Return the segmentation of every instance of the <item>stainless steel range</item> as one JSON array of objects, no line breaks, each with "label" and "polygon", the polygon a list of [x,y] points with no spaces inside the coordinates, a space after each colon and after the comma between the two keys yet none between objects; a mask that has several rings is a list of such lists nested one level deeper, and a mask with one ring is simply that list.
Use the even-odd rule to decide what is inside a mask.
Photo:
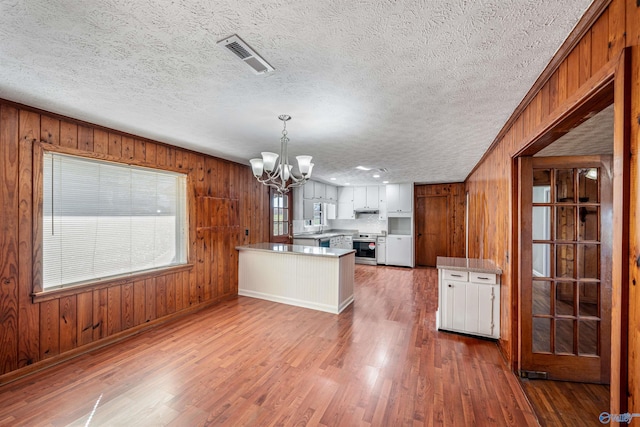
[{"label": "stainless steel range", "polygon": [[355,256],[355,263],[361,264],[377,265],[377,259],[376,253],[377,247],[377,234],[360,234],[353,237],[353,249],[356,251]]}]

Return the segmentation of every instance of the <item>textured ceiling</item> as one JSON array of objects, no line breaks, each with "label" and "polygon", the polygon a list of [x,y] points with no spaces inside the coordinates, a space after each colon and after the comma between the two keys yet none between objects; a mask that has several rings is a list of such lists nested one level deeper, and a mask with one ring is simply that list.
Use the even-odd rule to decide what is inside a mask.
[{"label": "textured ceiling", "polygon": [[588,155],[609,154],[613,154],[613,133],[614,129],[613,112],[613,105],[611,105],[567,133],[553,143],[534,155],[538,157]]},{"label": "textured ceiling", "polygon": [[[355,171],[357,165],[389,169],[381,178],[394,182],[454,182],[463,181],[589,5],[591,0],[428,0],[314,1],[106,0],[102,1],[10,0],[0,2],[0,97],[242,163],[264,151],[278,151],[281,123],[276,117],[284,112],[294,117],[289,123],[290,155],[313,154],[315,178],[326,181],[335,176],[337,185],[373,183],[370,172]],[[217,41],[236,33],[277,69],[268,75],[255,75],[249,67],[216,45]]]}]

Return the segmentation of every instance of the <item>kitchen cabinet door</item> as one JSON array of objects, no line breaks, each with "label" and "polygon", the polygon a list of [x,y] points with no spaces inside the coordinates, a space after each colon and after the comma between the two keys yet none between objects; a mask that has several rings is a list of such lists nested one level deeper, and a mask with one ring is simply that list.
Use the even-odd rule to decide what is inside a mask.
[{"label": "kitchen cabinet door", "polygon": [[324,200],[325,198],[325,189],[326,185],[323,183],[315,181],[313,181],[314,193],[314,194],[313,198],[317,200]]},{"label": "kitchen cabinet door", "polygon": [[365,209],[367,200],[367,190],[365,186],[353,187],[354,194],[353,201],[354,209]]},{"label": "kitchen cabinet door", "polygon": [[413,267],[413,240],[411,236],[388,235],[386,240],[387,246],[387,252],[386,257],[387,265],[404,266]]},{"label": "kitchen cabinet door", "polygon": [[397,213],[408,213],[412,212],[413,204],[413,183],[403,183],[401,184],[389,184],[386,186],[387,206],[387,210],[388,214]]},{"label": "kitchen cabinet door", "polygon": [[347,201],[345,202],[339,202],[338,205],[337,219],[355,219],[354,206],[353,201]]},{"label": "kitchen cabinet door", "polygon": [[304,220],[304,204],[303,187],[297,187],[293,189],[293,220]]},{"label": "kitchen cabinet door", "polygon": [[306,200],[310,200],[314,199],[315,190],[314,187],[314,181],[309,181],[304,185],[302,186],[303,192],[303,198]]},{"label": "kitchen cabinet door", "polygon": [[332,185],[326,185],[325,190],[325,196],[326,200],[331,201],[337,202],[338,198],[337,189],[337,187]]},{"label": "kitchen cabinet door", "polygon": [[379,219],[382,220],[386,220],[387,218],[387,210],[386,191],[386,187],[384,186],[380,186],[378,196],[379,194],[379,203],[378,207],[379,211]]},{"label": "kitchen cabinet door", "polygon": [[443,282],[443,291],[441,321],[440,328],[445,329],[463,331],[465,326],[466,294],[466,289],[467,283],[447,280]]},{"label": "kitchen cabinet door", "polygon": [[354,209],[379,209],[379,186],[360,186],[358,187],[354,187]]},{"label": "kitchen cabinet door", "polygon": [[341,203],[349,202],[353,203],[354,199],[354,187],[339,187],[338,190],[338,202]]},{"label": "kitchen cabinet door", "polygon": [[366,207],[369,209],[379,209],[379,186],[366,186]]},{"label": "kitchen cabinet door", "polygon": [[495,317],[493,312],[494,292],[494,286],[490,285],[482,285],[478,284],[478,298],[477,302],[478,308],[478,318],[476,325],[477,333],[490,336],[493,335],[494,329],[494,319]]}]

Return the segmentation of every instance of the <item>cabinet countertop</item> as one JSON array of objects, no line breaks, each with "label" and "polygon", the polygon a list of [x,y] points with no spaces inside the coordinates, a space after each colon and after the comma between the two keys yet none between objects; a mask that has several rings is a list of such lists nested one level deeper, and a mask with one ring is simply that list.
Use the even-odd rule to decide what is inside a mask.
[{"label": "cabinet countertop", "polygon": [[502,270],[498,267],[495,264],[492,260],[468,258],[444,257],[437,257],[436,268],[441,269],[467,271],[483,273],[502,274]]},{"label": "cabinet countertop", "polygon": [[294,234],[294,239],[318,239],[330,237],[334,237],[342,235],[355,235],[359,233],[357,231],[349,230],[330,230],[320,233],[304,233]]},{"label": "cabinet countertop", "polygon": [[244,250],[269,252],[278,253],[285,253],[297,255],[318,256],[338,258],[356,252],[352,249],[345,249],[321,247],[285,244],[264,242],[250,245],[241,246],[237,246],[236,249],[241,251]]}]

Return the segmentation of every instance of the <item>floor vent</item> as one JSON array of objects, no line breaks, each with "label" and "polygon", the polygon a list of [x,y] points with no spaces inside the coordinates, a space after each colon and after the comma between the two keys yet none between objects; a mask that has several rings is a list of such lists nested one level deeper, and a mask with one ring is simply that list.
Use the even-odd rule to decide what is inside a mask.
[{"label": "floor vent", "polygon": [[546,379],[548,378],[548,374],[547,372],[539,371],[532,371],[520,370],[520,375],[522,378],[533,379]]},{"label": "floor vent", "polygon": [[220,46],[242,60],[251,67],[255,74],[261,74],[274,71],[274,68],[238,36],[235,34],[218,42]]}]

